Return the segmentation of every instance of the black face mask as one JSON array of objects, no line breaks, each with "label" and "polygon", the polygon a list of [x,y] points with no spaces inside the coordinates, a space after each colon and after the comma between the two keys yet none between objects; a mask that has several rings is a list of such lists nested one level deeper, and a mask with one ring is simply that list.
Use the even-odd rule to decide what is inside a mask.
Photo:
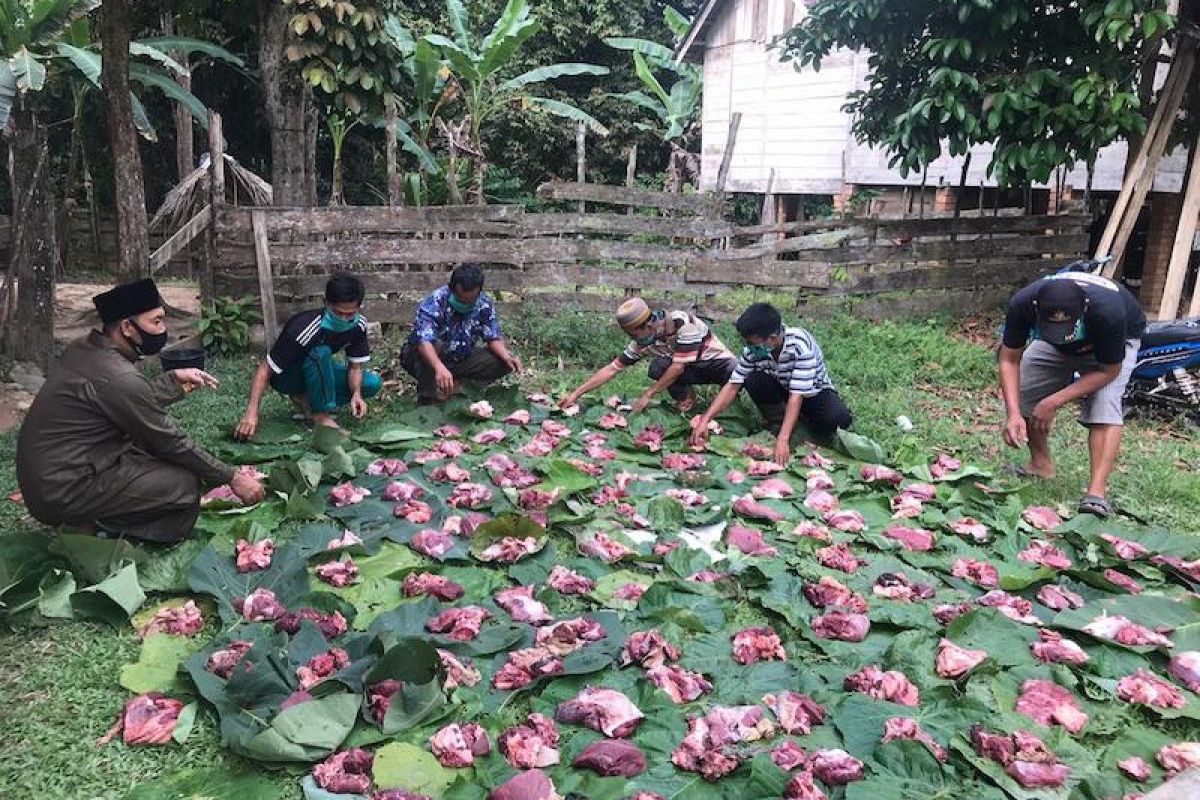
[{"label": "black face mask", "polygon": [[149,333],[140,327],[134,319],[130,318],[126,320],[135,328],[141,339],[140,345],[128,336],[124,337],[139,356],[152,356],[158,354],[164,347],[167,342],[168,336],[167,331],[157,334]]}]

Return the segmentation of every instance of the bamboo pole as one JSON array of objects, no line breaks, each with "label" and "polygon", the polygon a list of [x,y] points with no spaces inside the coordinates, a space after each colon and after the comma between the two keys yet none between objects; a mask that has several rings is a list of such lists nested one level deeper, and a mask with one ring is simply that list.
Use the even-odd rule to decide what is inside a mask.
[{"label": "bamboo pole", "polygon": [[1184,283],[1188,272],[1194,239],[1200,214],[1200,158],[1196,157],[1200,149],[1200,135],[1198,135],[1189,160],[1190,165],[1179,224],[1173,244],[1163,296],[1158,311],[1158,319],[1175,319],[1178,314]]},{"label": "bamboo pole", "polygon": [[733,112],[731,118],[723,155],[718,172],[716,190],[720,193],[724,192],[742,118],[742,112]]}]

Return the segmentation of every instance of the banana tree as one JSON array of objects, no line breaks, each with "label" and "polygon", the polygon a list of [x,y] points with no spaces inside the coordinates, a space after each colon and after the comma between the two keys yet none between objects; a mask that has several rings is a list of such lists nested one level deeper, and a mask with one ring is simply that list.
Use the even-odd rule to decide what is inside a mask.
[{"label": "banana tree", "polygon": [[[532,94],[532,88],[562,77],[584,75],[606,75],[610,70],[601,66],[583,63],[562,63],[538,67],[510,78],[501,77],[510,69],[519,48],[541,28],[526,0],[509,0],[488,34],[480,40],[472,32],[468,14],[461,0],[447,0],[448,15],[454,31],[453,37],[439,34],[427,35],[424,40],[439,48],[453,73],[452,78],[459,87],[468,130],[467,140],[458,148],[467,154],[474,164],[473,193],[477,203],[485,203],[484,183],[488,163],[486,149],[480,133],[496,113],[507,106],[517,106],[523,110],[536,110],[583,123],[601,136],[607,135],[607,128],[583,110],[567,102]],[[450,175],[447,180],[452,182],[456,176]]]}]

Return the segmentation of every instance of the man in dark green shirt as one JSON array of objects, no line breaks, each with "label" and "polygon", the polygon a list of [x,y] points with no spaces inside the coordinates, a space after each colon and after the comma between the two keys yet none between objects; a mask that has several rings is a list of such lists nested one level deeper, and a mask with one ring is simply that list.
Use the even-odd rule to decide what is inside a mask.
[{"label": "man in dark green shirt", "polygon": [[177,541],[189,535],[198,516],[201,486],[228,483],[243,503],[256,503],[264,497],[263,485],[199,448],[167,415],[166,407],[197,387],[217,387],[216,379],[200,369],[178,369],[148,380],[136,366],[139,358],[159,353],[166,341],[165,311],[154,281],[145,279],[110,290],[92,298],[104,327],[71,344],[33,402],[19,435],[16,474],[26,505],[34,517],[49,525],[67,524],[104,533],[155,541]]}]

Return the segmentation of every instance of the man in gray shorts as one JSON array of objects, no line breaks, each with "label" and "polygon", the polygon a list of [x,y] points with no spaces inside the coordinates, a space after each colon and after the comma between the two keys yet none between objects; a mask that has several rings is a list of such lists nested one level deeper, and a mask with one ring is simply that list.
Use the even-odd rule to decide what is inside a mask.
[{"label": "man in gray shorts", "polygon": [[1115,282],[1089,273],[1065,272],[1038,280],[1021,289],[1010,301],[1000,355],[1000,385],[1008,414],[1003,437],[1010,447],[1029,446],[1030,462],[1016,468],[1019,475],[1051,478],[1056,474],[1047,439],[1057,409],[1075,400],[1081,405],[1078,421],[1089,429],[1088,443],[1091,465],[1089,484],[1078,510],[1105,517],[1113,512],[1107,497],[1107,484],[1119,452],[1123,421],[1122,397],[1136,361],[1140,338],[1146,326],[1146,318],[1134,295]]}]

